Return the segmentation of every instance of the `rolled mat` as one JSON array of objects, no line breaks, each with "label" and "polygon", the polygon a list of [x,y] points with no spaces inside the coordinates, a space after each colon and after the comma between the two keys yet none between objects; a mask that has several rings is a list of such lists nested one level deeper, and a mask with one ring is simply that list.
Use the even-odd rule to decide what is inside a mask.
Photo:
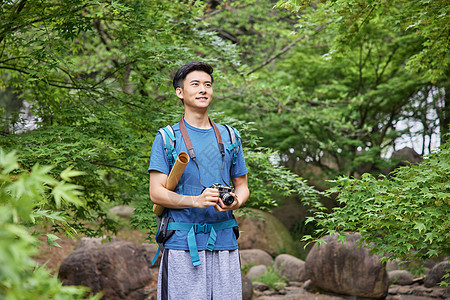
[{"label": "rolled mat", "polygon": [[[184,152],[180,152],[178,156],[171,171],[170,172],[166,182],[166,188],[170,190],[174,190],[178,183],[190,159],[189,158],[188,154]],[[156,204],[154,204],[153,209],[153,213],[159,216],[163,215],[164,208],[163,206]]]}]

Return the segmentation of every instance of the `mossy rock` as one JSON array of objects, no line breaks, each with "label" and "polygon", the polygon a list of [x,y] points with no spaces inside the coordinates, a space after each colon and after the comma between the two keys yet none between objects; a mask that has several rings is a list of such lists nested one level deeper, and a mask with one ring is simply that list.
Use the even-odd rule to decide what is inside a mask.
[{"label": "mossy rock", "polygon": [[296,256],[298,255],[298,250],[291,235],[282,222],[270,213],[255,209],[246,209],[244,213],[240,212],[235,215],[239,225],[240,235],[238,242],[240,250],[247,249],[262,249],[274,257],[283,253],[290,254]]}]

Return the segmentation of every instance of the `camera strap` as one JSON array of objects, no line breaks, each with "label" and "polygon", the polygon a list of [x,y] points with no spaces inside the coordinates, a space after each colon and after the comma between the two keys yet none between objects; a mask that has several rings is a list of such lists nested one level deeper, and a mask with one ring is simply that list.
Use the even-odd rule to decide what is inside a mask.
[{"label": "camera strap", "polygon": [[[206,188],[202,183],[201,179],[199,166],[198,164],[193,146],[188,134],[185,124],[184,118],[183,116],[179,123],[179,127],[184,141],[187,149],[188,154],[191,160],[194,161],[199,173],[199,180],[202,187]],[[223,172],[225,160],[225,151],[224,146],[221,135],[217,126],[209,117],[209,122],[214,130],[215,135],[217,140],[222,159],[222,165],[221,174],[222,180],[228,187],[228,185],[223,178]]]}]

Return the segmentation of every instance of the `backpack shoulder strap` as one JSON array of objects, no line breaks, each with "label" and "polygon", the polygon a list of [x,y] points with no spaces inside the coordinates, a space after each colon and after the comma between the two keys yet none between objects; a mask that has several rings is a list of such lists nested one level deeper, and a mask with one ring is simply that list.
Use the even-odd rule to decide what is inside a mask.
[{"label": "backpack shoulder strap", "polygon": [[228,125],[224,125],[228,132],[230,136],[231,144],[227,149],[227,151],[233,154],[233,165],[235,165],[240,146],[241,146],[241,138],[238,131],[233,127]]},{"label": "backpack shoulder strap", "polygon": [[159,131],[163,139],[164,144],[164,148],[167,155],[170,167],[171,168],[172,168],[175,162],[177,157],[177,153],[175,148],[176,142],[175,134],[173,129],[172,126],[168,125],[164,127],[159,129]]}]

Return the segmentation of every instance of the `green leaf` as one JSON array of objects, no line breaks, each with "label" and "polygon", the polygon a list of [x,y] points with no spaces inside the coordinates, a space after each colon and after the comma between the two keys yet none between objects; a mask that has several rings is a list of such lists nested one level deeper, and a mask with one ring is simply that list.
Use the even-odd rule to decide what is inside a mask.
[{"label": "green leaf", "polygon": [[56,183],[56,186],[52,189],[52,194],[55,200],[56,206],[58,208],[60,208],[63,200],[76,205],[79,206],[83,204],[83,202],[78,198],[83,194],[81,190],[82,188],[83,187],[73,184],[67,183],[63,181]]},{"label": "green leaf", "polygon": [[414,229],[416,229],[420,232],[422,232],[426,231],[426,227],[423,223],[417,222],[415,222]]},{"label": "green leaf", "polygon": [[8,174],[12,171],[18,168],[19,166],[17,162],[17,158],[15,152],[16,151],[14,151],[7,153],[0,147],[0,169],[2,174]]},{"label": "green leaf", "polygon": [[47,245],[48,243],[49,247],[54,246],[58,247],[62,248],[61,247],[56,241],[61,239],[59,237],[53,234],[46,234],[47,238]]},{"label": "green leaf", "polygon": [[63,180],[69,182],[71,181],[73,177],[84,175],[87,173],[79,171],[77,171],[72,169],[74,168],[70,167],[62,171],[60,175]]}]

